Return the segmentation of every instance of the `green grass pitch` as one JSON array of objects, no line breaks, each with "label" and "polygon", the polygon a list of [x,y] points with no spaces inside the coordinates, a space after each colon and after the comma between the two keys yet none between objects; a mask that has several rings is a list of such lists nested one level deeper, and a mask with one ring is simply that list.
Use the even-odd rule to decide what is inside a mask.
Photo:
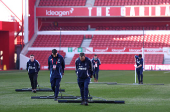
[{"label": "green grass pitch", "polygon": [[[118,85],[96,84],[90,84],[89,86],[90,94],[94,96],[101,97],[108,100],[124,100],[126,104],[89,104],[89,106],[83,106],[77,103],[67,103],[67,104],[55,102],[53,99],[31,99],[31,96],[45,96],[52,95],[54,92],[39,92],[35,93],[27,92],[15,92],[15,89],[28,88],[30,87],[30,82],[26,71],[0,71],[0,112],[34,112],[38,111],[43,112],[170,112],[170,73],[164,73],[164,71],[144,71],[144,83],[151,84],[162,83],[166,85]],[[134,71],[99,71],[99,82],[112,82],[132,84],[134,83]],[[76,82],[77,80],[76,76],[74,71],[65,71],[65,74],[61,82],[61,89],[65,89],[67,94],[71,94],[76,96],[80,96],[79,88],[77,84],[67,84],[64,82]],[[50,78],[49,71],[40,71],[38,78],[38,83],[42,86],[50,88]]]}]

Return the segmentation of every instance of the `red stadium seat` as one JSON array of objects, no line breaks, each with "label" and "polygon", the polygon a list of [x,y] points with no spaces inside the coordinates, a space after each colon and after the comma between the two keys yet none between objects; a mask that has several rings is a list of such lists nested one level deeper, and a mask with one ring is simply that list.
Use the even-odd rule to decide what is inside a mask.
[{"label": "red stadium seat", "polygon": [[83,26],[55,26],[50,23],[46,24],[43,24],[40,29],[40,31],[45,31],[52,30],[50,31],[56,30],[54,31],[59,30],[60,30],[61,27],[63,31],[64,30],[86,30],[89,28],[87,26],[89,25]]},{"label": "red stadium seat", "polygon": [[[129,26],[131,27],[127,26],[113,26],[115,27],[111,26],[97,26],[92,28],[96,28],[96,30],[143,30],[143,27],[135,26]],[[145,30],[169,30],[170,28],[170,26],[155,26],[157,27],[153,26],[151,26],[147,27],[149,26],[144,26]]]},{"label": "red stadium seat", "polygon": [[98,6],[109,6],[111,3],[111,6],[117,6],[132,5],[156,5],[169,4],[170,2],[169,0],[162,0],[164,1],[160,0],[162,1],[158,0],[108,0],[110,1],[106,0],[101,2],[102,1],[95,0],[95,4],[93,5]]},{"label": "red stadium seat", "polygon": [[[139,48],[143,47],[143,37],[139,35],[135,35],[131,36],[127,35],[94,35],[90,44],[90,47],[102,47],[100,46],[107,47],[126,47]],[[146,42],[145,40],[144,47],[147,48],[153,48],[166,47],[170,47],[170,39],[168,38],[166,38],[166,41],[165,38],[161,38],[161,36],[158,40],[157,35],[152,35],[152,37],[151,37],[148,35],[146,35],[145,38]],[[168,37],[169,35],[166,36]]]},{"label": "red stadium seat", "polygon": [[86,0],[40,0],[39,5],[40,6],[85,6]]},{"label": "red stadium seat", "polygon": [[[60,44],[60,36],[58,35],[38,35],[36,39],[32,46],[33,47],[58,47],[60,46],[59,42]],[[61,38],[61,47],[80,47],[81,43],[82,43],[83,39],[84,36],[82,35],[62,35]]]},{"label": "red stadium seat", "polygon": [[[134,55],[136,54],[98,54],[98,58],[99,58],[102,64],[132,64],[136,63],[134,61]],[[146,54],[145,57],[145,64],[161,64],[163,63],[164,55],[162,54]],[[79,54],[75,54],[70,64],[70,65],[74,65],[75,64],[75,60],[79,57]],[[85,55],[91,59],[93,58],[94,54],[87,54]]]}]

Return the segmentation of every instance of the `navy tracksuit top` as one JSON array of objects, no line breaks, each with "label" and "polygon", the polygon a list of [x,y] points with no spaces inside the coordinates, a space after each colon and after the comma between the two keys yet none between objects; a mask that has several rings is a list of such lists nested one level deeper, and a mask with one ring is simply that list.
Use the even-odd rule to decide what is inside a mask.
[{"label": "navy tracksuit top", "polygon": [[34,59],[34,61],[32,63],[30,59],[27,63],[26,70],[27,70],[29,74],[38,73],[40,69],[40,65],[38,61]]},{"label": "navy tracksuit top", "polygon": [[[52,55],[49,56],[48,61],[48,68],[50,71],[50,78],[62,78],[62,74],[64,73],[65,63],[64,58],[59,54],[57,54],[57,57],[53,57]],[[56,68],[54,71],[53,66],[56,66]]]},{"label": "navy tracksuit top", "polygon": [[84,79],[91,76],[93,73],[93,68],[91,60],[88,58],[86,56],[84,61],[81,61],[80,58],[77,58],[75,62],[75,66],[76,72],[78,79]]},{"label": "navy tracksuit top", "polygon": [[142,65],[142,67],[136,69],[139,70],[143,70],[143,58],[139,59],[140,58],[136,55],[135,54],[136,62],[137,66]]},{"label": "navy tracksuit top", "polygon": [[96,61],[94,58],[92,59],[93,67],[97,64],[97,68],[96,66],[95,69],[99,69],[99,65],[101,65],[100,59],[97,58]]}]

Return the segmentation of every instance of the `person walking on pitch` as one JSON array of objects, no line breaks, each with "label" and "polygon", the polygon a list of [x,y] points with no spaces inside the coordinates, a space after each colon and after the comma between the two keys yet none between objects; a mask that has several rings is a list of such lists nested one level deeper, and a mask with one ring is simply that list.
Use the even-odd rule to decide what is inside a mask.
[{"label": "person walking on pitch", "polygon": [[57,99],[59,92],[60,83],[61,79],[64,74],[65,62],[63,57],[59,54],[58,54],[56,49],[53,49],[52,52],[53,53],[49,56],[48,61],[48,68],[50,71],[50,79],[51,87],[54,92],[55,97],[54,100],[55,101],[57,101]]},{"label": "person walking on pitch", "polygon": [[77,75],[77,79],[80,90],[82,100],[81,105],[88,105],[88,92],[89,94],[88,86],[90,82],[90,77],[92,77],[93,71],[93,66],[91,61],[87,56],[86,58],[84,53],[80,53],[79,58],[77,58],[75,62],[75,66],[76,70],[75,71]]},{"label": "person walking on pitch", "polygon": [[95,53],[93,60],[92,58],[92,61],[94,69],[93,75],[94,77],[94,82],[98,82],[98,79],[99,67],[101,64],[100,60]]},{"label": "person walking on pitch", "polygon": [[138,76],[138,80],[139,84],[143,84],[143,59],[141,54],[138,55],[140,56],[135,55],[135,59],[137,67],[136,65],[136,72]]},{"label": "person walking on pitch", "polygon": [[26,69],[28,72],[28,73],[30,80],[32,88],[32,92],[36,93],[37,81],[37,79],[38,73],[40,69],[40,65],[38,61],[34,59],[34,55],[30,55],[30,59],[27,63]]}]

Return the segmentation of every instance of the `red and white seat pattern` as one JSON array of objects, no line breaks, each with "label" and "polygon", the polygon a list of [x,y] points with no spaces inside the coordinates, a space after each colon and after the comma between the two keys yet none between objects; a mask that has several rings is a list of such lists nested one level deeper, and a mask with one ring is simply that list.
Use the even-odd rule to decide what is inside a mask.
[{"label": "red and white seat pattern", "polygon": [[39,5],[40,6],[85,6],[86,2],[86,0],[40,0]]},{"label": "red and white seat pattern", "polygon": [[[94,35],[90,44],[90,47],[119,47],[117,48],[122,47],[135,48],[139,48],[143,47],[143,36],[141,35]],[[147,48],[153,48],[166,47],[170,47],[170,35],[145,35],[144,38],[144,47]]]},{"label": "red and white seat pattern", "polygon": [[95,0],[95,2],[94,6],[119,6],[134,5],[166,5],[170,3],[170,0]]},{"label": "red and white seat pattern", "polygon": [[[32,46],[33,47],[59,47],[60,45],[60,35],[38,35],[35,41]],[[61,47],[80,47],[84,37],[83,35],[62,35],[61,38]]]},{"label": "red and white seat pattern", "polygon": [[143,30],[144,27],[144,29],[145,30],[170,30],[170,26],[143,26],[143,27],[141,26],[98,26],[97,25],[96,30]]},{"label": "red and white seat pattern", "polygon": [[87,26],[62,26],[58,27],[54,26],[42,26],[40,29],[40,31],[49,31],[60,30],[60,27],[62,31],[65,30],[63,31],[68,31],[81,30],[87,30]]},{"label": "red and white seat pattern", "polygon": [[[97,55],[100,60],[102,64],[133,64],[135,63],[134,59],[134,55],[136,54],[97,54]],[[145,54],[145,64],[161,64],[163,63],[164,55],[162,54]],[[79,56],[79,54],[75,54],[70,64],[71,65],[75,65],[75,61]],[[91,60],[93,58],[94,54],[85,54],[87,58],[88,56]]]}]

